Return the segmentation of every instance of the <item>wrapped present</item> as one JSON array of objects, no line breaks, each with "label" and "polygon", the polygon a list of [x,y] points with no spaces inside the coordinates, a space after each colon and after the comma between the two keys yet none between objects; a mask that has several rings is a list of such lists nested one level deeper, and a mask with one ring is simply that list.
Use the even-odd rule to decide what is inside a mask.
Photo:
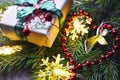
[{"label": "wrapped present", "polygon": [[60,28],[60,24],[64,21],[69,11],[72,4],[73,0],[60,0],[62,1],[56,0],[22,0],[18,0],[17,2],[16,0],[16,5],[8,7],[6,11],[1,15],[2,17],[0,23],[0,27],[2,30],[4,35],[8,37],[12,40],[28,40],[28,41],[38,45],[40,46],[44,46],[51,47],[58,33]]}]

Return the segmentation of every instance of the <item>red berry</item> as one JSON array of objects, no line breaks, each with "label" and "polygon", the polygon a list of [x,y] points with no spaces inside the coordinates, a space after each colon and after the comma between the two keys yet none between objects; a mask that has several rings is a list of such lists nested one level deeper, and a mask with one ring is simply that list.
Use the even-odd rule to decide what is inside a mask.
[{"label": "red berry", "polygon": [[84,15],[84,10],[80,10],[80,14],[79,12],[80,15]]},{"label": "red berry", "polygon": [[91,66],[91,62],[87,61],[86,60],[86,65],[87,67]]},{"label": "red berry", "polygon": [[68,40],[64,37],[62,37],[61,41],[62,39],[62,43],[64,43]]},{"label": "red berry", "polygon": [[69,24],[66,24],[65,27],[67,29],[69,29]]},{"label": "red berry", "polygon": [[114,45],[113,49],[114,47],[114,51],[118,51],[119,49],[120,48],[116,45]]},{"label": "red berry", "polygon": [[84,65],[79,63],[77,66],[77,69],[81,69],[83,66]]},{"label": "red berry", "polygon": [[101,60],[105,60],[106,58],[106,56],[105,55],[101,55],[100,58]]},{"label": "red berry", "polygon": [[92,20],[90,20],[90,24],[93,24],[95,22]]},{"label": "red berry", "polygon": [[68,53],[68,49],[67,48],[63,48],[63,52],[66,53]]},{"label": "red berry", "polygon": [[113,54],[112,50],[111,52],[110,50],[107,54],[109,55],[107,56],[112,56]]},{"label": "red berry", "polygon": [[61,47],[64,48],[66,48],[66,44],[64,43],[62,43]]},{"label": "red berry", "polygon": [[120,37],[116,37],[115,40],[116,43],[120,43]]},{"label": "red berry", "polygon": [[69,62],[70,65],[74,65],[75,63],[75,61],[71,59]]},{"label": "red berry", "polygon": [[68,52],[64,52],[65,55],[70,54]]},{"label": "red berry", "polygon": [[31,15],[33,14],[29,14],[26,18],[27,22],[31,22],[32,18],[33,19],[35,18]]},{"label": "red berry", "polygon": [[26,29],[24,29],[23,32],[24,35],[27,36],[30,34],[30,30]]},{"label": "red berry", "polygon": [[77,69],[74,67],[75,68],[71,68],[70,70],[75,73],[77,72]]},{"label": "red berry", "polygon": [[73,13],[72,16],[75,17],[77,16],[77,13]]},{"label": "red berry", "polygon": [[67,33],[66,34],[66,30],[65,29],[62,33],[65,37]]},{"label": "red berry", "polygon": [[95,30],[97,30],[98,26],[96,25],[94,25],[93,28]]},{"label": "red berry", "polygon": [[72,18],[68,18],[68,22],[71,22],[73,19]]},{"label": "red berry", "polygon": [[90,14],[86,12],[84,12],[85,16],[91,17],[90,16]]},{"label": "red berry", "polygon": [[70,53],[66,54],[66,58],[68,59],[72,57],[72,54],[68,54]]},{"label": "red berry", "polygon": [[108,30],[112,30],[112,25],[108,24],[107,27]]},{"label": "red berry", "polygon": [[33,12],[34,14],[34,16],[39,16],[41,12],[42,13],[43,12],[38,9],[37,9]]},{"label": "red berry", "polygon": [[94,59],[94,64],[97,64],[95,65],[99,64],[99,60],[98,59]]},{"label": "red berry", "polygon": [[106,29],[107,28],[107,24],[103,24],[103,28]]},{"label": "red berry", "polygon": [[118,33],[118,31],[116,30],[112,30],[112,33],[115,37]]},{"label": "red berry", "polygon": [[83,13],[84,13],[84,10],[81,10],[78,12]]},{"label": "red berry", "polygon": [[46,13],[44,17],[45,19],[45,21],[51,22],[53,17],[51,13]]}]

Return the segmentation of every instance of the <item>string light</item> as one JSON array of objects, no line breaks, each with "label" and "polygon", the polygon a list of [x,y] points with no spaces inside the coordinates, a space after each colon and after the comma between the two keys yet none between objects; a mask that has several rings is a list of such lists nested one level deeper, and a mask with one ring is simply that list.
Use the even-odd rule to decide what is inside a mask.
[{"label": "string light", "polygon": [[66,31],[66,36],[68,36],[73,40],[77,39],[78,38],[80,37],[78,36],[83,36],[88,33],[88,31],[90,26],[89,25],[91,24],[92,20],[93,19],[88,16],[85,16],[85,14],[80,14],[79,16],[76,12],[76,14],[71,17],[73,18],[70,18],[68,23],[67,24],[65,29]]},{"label": "string light", "polygon": [[16,45],[14,46],[4,46],[0,47],[0,54],[5,55],[10,55],[15,53],[16,52],[21,50],[22,48],[22,46]]},{"label": "string light", "polygon": [[46,68],[45,69],[41,69],[38,73],[39,73],[39,77],[38,75],[39,79],[44,80],[46,80],[47,77],[49,80],[54,80],[52,79],[57,80],[68,80],[73,73],[72,74],[69,70],[69,63],[67,63],[67,66],[65,66],[62,64],[60,64],[61,58],[60,59],[60,54],[58,54],[57,57],[54,57],[55,61],[56,62],[51,61],[53,62],[49,62],[49,58],[45,59],[47,60],[43,59],[42,60],[43,64],[40,65],[42,66],[46,66]]}]

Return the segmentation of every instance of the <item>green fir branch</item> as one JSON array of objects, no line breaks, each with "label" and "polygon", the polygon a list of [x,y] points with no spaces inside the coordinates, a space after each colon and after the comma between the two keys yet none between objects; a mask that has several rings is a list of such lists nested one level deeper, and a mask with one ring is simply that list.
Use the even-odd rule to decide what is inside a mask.
[{"label": "green fir branch", "polygon": [[103,74],[104,80],[119,80],[119,78],[118,71],[119,73],[117,66],[118,66],[114,61],[110,60],[108,60],[106,65],[105,63],[103,67],[102,66],[103,72]]},{"label": "green fir branch", "polygon": [[[86,70],[89,72],[90,70],[91,73],[86,74],[88,73],[84,74],[88,76],[87,77],[86,80],[119,80],[118,69],[117,67],[119,66],[112,60],[108,60],[110,59],[107,60],[102,62],[100,65],[92,67],[93,68],[87,69]],[[83,70],[84,71],[85,69]],[[84,73],[84,72],[83,72],[83,73]]]}]

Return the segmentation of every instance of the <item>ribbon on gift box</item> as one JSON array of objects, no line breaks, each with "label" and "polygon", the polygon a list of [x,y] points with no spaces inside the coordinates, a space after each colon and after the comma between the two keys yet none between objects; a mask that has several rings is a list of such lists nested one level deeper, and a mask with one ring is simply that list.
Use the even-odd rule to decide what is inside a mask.
[{"label": "ribbon on gift box", "polygon": [[[45,17],[45,21],[49,21],[49,23],[52,19],[52,14],[54,14],[58,16],[59,21],[59,25],[60,25],[62,21],[63,15],[61,11],[62,10],[60,10],[56,8],[56,4],[55,4],[54,0],[16,0],[16,5],[18,5],[18,8],[17,17],[18,21],[14,28],[16,33],[21,39],[22,40],[27,40],[26,35],[27,37],[30,32],[28,28],[28,26],[31,21],[32,18],[33,20],[35,16],[39,16],[43,14],[45,14],[44,19]],[[20,8],[22,9],[19,10],[19,8]],[[25,33],[22,32],[26,31],[25,32]],[[25,28],[26,25],[26,30]]]}]

